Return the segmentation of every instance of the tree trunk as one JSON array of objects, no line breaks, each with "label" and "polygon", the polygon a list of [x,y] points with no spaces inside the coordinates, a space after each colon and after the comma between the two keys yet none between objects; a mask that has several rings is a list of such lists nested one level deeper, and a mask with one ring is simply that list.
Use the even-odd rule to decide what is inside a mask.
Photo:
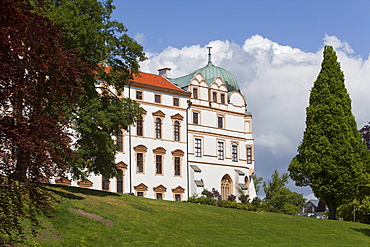
[{"label": "tree trunk", "polygon": [[335,205],[328,205],[329,211],[329,218],[327,219],[336,220],[336,218],[337,206]]}]

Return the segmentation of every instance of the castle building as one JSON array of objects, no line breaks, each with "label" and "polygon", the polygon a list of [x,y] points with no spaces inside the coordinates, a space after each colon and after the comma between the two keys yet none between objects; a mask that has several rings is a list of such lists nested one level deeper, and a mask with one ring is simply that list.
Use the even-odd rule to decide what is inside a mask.
[{"label": "castle building", "polygon": [[120,175],[116,178],[106,179],[101,176],[90,176],[86,182],[71,181],[72,185],[121,193],[129,193],[148,198],[180,201],[185,200],[196,193],[200,194],[204,189],[212,190],[213,188],[219,191],[223,199],[227,199],[231,195],[249,194],[250,200],[257,196],[251,176],[254,172],[254,141],[252,135],[252,114],[246,111],[246,100],[240,91],[240,87],[234,76],[225,69],[213,65],[209,53],[208,65],[184,76],[177,78],[169,78],[166,73],[171,69],[167,68],[159,70],[159,75],[150,74],[141,72],[124,91],[124,97],[129,97],[137,101],[143,110],[142,119],[137,120],[135,125],[129,127],[128,131],[123,130],[116,138],[118,149],[116,160]]}]

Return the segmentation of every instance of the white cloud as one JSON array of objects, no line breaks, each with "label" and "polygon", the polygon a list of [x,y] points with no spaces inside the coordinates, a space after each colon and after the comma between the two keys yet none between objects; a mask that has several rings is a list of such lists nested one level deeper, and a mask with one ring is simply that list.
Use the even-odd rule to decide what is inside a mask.
[{"label": "white cloud", "polygon": [[336,36],[330,36],[326,34],[324,38],[324,45],[328,45],[332,46],[336,51],[340,50],[348,54],[352,54],[354,52],[352,48],[351,47],[348,42],[339,40]]},{"label": "white cloud", "polygon": [[146,39],[146,35],[142,33],[135,33],[134,37],[133,38],[138,42],[136,43],[143,44],[144,44]]},{"label": "white cloud", "polygon": [[[142,64],[142,71],[156,73],[158,68],[171,67],[170,77],[176,77],[188,74],[206,65],[208,58],[208,46],[212,46],[212,61],[215,65],[229,70],[237,79],[248,104],[248,110],[252,112],[255,143],[256,165],[256,172],[258,176],[262,176],[265,180],[269,179],[274,169],[278,170],[280,174],[287,172],[289,163],[296,153],[297,147],[301,141],[305,125],[305,117],[310,91],[321,67],[322,57],[322,47],[319,47],[316,53],[304,52],[299,49],[280,45],[259,35],[255,35],[245,40],[242,46],[233,42],[216,40],[203,47],[196,45],[180,49],[169,47],[159,54],[146,54],[150,58]],[[368,94],[370,90],[370,60],[350,56],[353,51],[348,43],[340,40],[336,37],[326,35],[324,39],[324,45],[332,45],[337,51],[338,59],[344,72],[348,91],[353,103],[353,112],[360,128],[370,119],[370,98]],[[306,194],[311,193],[309,190],[293,188],[293,191]],[[288,186],[293,186],[292,181]]]}]

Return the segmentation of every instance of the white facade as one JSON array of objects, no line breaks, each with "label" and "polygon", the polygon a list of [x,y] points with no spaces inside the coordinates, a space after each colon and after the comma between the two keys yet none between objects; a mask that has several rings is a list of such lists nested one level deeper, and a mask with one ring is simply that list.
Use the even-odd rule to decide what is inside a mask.
[{"label": "white facade", "polygon": [[[213,188],[219,191],[225,200],[231,194],[238,196],[240,191],[249,195],[252,200],[256,195],[251,177],[254,172],[254,141],[252,135],[252,115],[246,111],[246,102],[234,77],[228,72],[215,66],[210,61],[206,67],[184,77],[173,79],[165,78],[167,68],[159,72],[163,76],[144,73],[134,78],[134,82],[124,91],[124,97],[129,97],[139,102],[144,112],[142,120],[122,133],[122,140],[118,139],[120,149],[117,154],[116,159],[117,166],[122,173],[122,178],[114,178],[106,180],[100,176],[91,176],[86,183],[73,181],[71,185],[122,193],[129,193],[154,199],[177,200],[185,200],[196,193],[200,194],[205,189],[212,190]],[[60,179],[59,183],[69,183]]]}]

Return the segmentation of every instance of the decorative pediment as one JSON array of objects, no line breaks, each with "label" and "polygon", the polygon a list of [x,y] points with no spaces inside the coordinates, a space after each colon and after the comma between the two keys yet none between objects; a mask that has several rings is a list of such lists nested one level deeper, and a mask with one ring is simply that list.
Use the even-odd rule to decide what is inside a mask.
[{"label": "decorative pediment", "polygon": [[147,186],[143,183],[138,184],[140,185],[134,186],[134,189],[137,191],[147,191],[148,187],[149,186]]},{"label": "decorative pediment", "polygon": [[77,183],[79,187],[88,188],[92,187],[93,183],[94,182],[89,181],[91,180],[86,179],[85,180],[79,181]]},{"label": "decorative pediment", "polygon": [[171,155],[178,156],[183,156],[184,155],[184,151],[180,150],[181,149],[177,149],[171,152],[173,154]]},{"label": "decorative pediment", "polygon": [[178,113],[172,116],[171,115],[171,119],[183,120],[183,116]]},{"label": "decorative pediment", "polygon": [[160,110],[157,111],[151,114],[154,116],[161,117],[165,117],[165,113],[164,113]]},{"label": "decorative pediment", "polygon": [[147,112],[144,108],[140,107],[140,108],[142,112],[142,114],[146,115],[147,113]]},{"label": "decorative pediment", "polygon": [[158,187],[153,187],[153,190],[156,192],[166,192],[167,188],[165,187],[161,184],[162,185],[156,186]]},{"label": "decorative pediment", "polygon": [[185,189],[180,186],[176,186],[178,187],[172,189],[172,192],[175,193],[184,193]]},{"label": "decorative pediment", "polygon": [[147,147],[143,145],[139,144],[141,145],[138,145],[132,148],[137,152],[146,152],[147,151]]},{"label": "decorative pediment", "polygon": [[64,177],[61,177],[55,180],[56,185],[57,184],[64,185],[69,185],[71,184],[71,180],[68,179]]},{"label": "decorative pediment", "polygon": [[121,161],[117,163],[116,166],[118,169],[127,169],[127,164],[126,164],[122,161]]},{"label": "decorative pediment", "polygon": [[165,154],[166,153],[166,149],[165,149],[162,147],[158,147],[154,149],[153,148],[153,153],[160,154]]}]

